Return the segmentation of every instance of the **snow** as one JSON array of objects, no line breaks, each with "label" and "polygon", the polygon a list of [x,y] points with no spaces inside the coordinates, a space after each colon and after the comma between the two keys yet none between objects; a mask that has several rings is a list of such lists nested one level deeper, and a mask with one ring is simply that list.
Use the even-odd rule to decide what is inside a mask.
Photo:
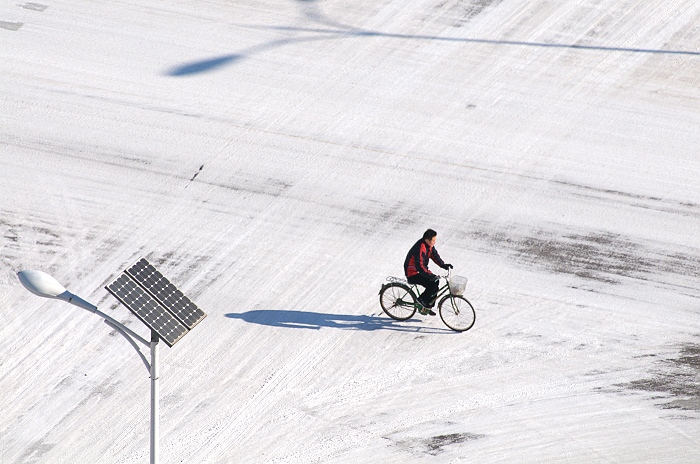
[{"label": "snow", "polygon": [[[37,268],[146,338],[149,331],[103,287],[144,255],[209,315],[173,348],[161,344],[161,462],[210,463],[599,462],[696,463],[700,454],[700,289],[700,110],[700,4],[690,0],[655,1],[426,0],[136,1],[42,1],[0,5],[2,48],[0,98],[0,459],[4,463],[132,463],[149,461],[150,379],[130,344],[95,315],[60,301],[37,298],[20,286],[17,271]],[[476,307],[476,326],[461,335],[448,330],[437,317],[419,316],[396,323],[382,313],[376,293],[387,276],[401,276],[404,254],[427,227],[437,229],[439,254],[470,280],[465,295]]]}]

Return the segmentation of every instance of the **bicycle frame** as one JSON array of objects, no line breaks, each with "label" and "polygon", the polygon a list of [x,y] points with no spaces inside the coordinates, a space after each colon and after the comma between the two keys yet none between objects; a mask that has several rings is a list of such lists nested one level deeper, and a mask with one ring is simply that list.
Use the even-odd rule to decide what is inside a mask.
[{"label": "bicycle frame", "polygon": [[[434,299],[434,302],[437,302],[448,293],[451,297],[452,296],[449,284],[449,278],[451,274],[450,270],[448,270],[448,274],[445,276],[438,276],[445,279],[445,284],[439,288]],[[412,284],[408,283],[411,289],[417,297],[420,297],[424,291],[420,291],[420,286],[416,284]],[[418,302],[414,305],[417,306]]]}]

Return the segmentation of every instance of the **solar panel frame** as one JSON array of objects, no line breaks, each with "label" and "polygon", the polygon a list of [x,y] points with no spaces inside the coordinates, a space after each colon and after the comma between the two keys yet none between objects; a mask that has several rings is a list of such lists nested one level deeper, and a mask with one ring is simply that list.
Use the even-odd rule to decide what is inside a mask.
[{"label": "solar panel frame", "polygon": [[113,281],[105,287],[108,291],[148,327],[157,333],[170,348],[181,339],[190,330],[183,324],[144,289],[126,273],[122,273]]},{"label": "solar panel frame", "polygon": [[125,270],[126,273],[190,330],[202,321],[207,316],[204,312],[152,265],[144,258],[141,259]]}]

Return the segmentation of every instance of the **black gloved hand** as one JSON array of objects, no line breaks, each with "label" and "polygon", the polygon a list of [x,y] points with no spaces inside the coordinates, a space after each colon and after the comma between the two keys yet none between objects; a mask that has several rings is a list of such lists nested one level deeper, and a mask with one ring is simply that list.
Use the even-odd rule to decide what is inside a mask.
[{"label": "black gloved hand", "polygon": [[445,267],[445,269],[449,270],[453,269],[453,265],[451,264],[446,264]]}]

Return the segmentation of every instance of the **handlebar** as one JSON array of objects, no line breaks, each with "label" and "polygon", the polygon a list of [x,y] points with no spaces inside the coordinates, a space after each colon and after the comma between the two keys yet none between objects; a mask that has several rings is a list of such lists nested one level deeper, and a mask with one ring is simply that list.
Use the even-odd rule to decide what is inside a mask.
[{"label": "handlebar", "polygon": [[451,275],[451,269],[448,269],[447,272],[448,273],[444,275],[440,275],[436,274],[439,278],[441,278],[449,280],[449,279]]}]

